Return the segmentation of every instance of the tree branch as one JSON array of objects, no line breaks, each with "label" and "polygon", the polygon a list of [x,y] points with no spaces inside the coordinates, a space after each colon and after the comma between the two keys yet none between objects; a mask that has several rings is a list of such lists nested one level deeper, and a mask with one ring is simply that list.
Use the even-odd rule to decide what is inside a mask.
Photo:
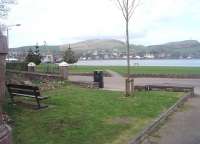
[{"label": "tree branch", "polygon": [[126,13],[127,11],[128,7],[127,9],[127,4],[126,0],[123,0],[123,6]]},{"label": "tree branch", "polygon": [[137,4],[135,4],[136,0],[133,1],[135,2],[132,2],[132,6],[129,12],[129,20],[131,18],[134,13],[136,9],[139,5],[141,0],[138,0]]},{"label": "tree branch", "polygon": [[121,0],[117,0],[118,3],[122,12],[123,16],[125,19],[126,21],[127,19],[125,9],[120,1]]},{"label": "tree branch", "polygon": [[4,17],[8,15],[8,11],[10,10],[8,6],[6,5],[12,4],[16,4],[16,1],[14,0],[0,0],[0,17]]}]

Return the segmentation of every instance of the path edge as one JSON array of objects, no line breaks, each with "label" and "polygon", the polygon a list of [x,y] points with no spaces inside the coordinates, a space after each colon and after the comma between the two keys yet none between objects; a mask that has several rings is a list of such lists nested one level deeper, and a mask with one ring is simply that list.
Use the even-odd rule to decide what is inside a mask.
[{"label": "path edge", "polygon": [[143,130],[133,139],[131,141],[130,140],[128,144],[141,144],[146,138],[152,134],[152,132],[156,131],[159,127],[160,126],[167,120],[167,118],[175,112],[176,112],[178,108],[182,106],[188,99],[194,97],[194,91],[193,91],[191,92],[190,92],[181,97],[178,101],[165,112],[163,113],[157,118],[149,125]]}]

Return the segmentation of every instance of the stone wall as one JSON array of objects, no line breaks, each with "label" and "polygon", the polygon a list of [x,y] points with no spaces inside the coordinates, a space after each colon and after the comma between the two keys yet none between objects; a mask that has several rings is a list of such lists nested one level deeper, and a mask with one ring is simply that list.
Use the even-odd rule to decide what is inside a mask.
[{"label": "stone wall", "polygon": [[[190,79],[200,79],[200,74],[131,74],[131,77],[136,78],[176,78],[181,79],[185,78]],[[126,76],[125,74],[124,76]]]},{"label": "stone wall", "polygon": [[0,31],[0,144],[11,144],[11,128],[5,124],[3,123],[2,116],[2,111],[3,113],[2,109],[3,101],[5,94],[5,59],[8,52],[7,41],[6,37],[2,35],[1,30]]},{"label": "stone wall", "polygon": [[[0,30],[0,91],[1,89],[0,94],[0,112],[2,112],[2,109],[1,109],[3,101],[3,98],[5,94],[5,74],[4,76],[5,72],[5,61],[6,55],[8,52],[7,41],[6,37],[3,36]],[[1,119],[0,122],[1,124]]]},{"label": "stone wall", "polygon": [[5,69],[4,70],[5,62],[5,56],[0,54],[0,109],[2,112],[1,107],[3,104],[3,99],[5,92],[5,81],[4,77]]},{"label": "stone wall", "polygon": [[20,81],[31,80],[29,81],[36,80],[44,81],[48,80],[50,81],[53,80],[63,80],[63,77],[60,75],[45,74],[32,72],[20,71],[11,70],[7,70],[6,73],[7,81],[10,82],[11,80],[11,84],[14,80],[15,82],[13,83],[17,83],[17,80],[20,84]]},{"label": "stone wall", "polygon": [[[91,72],[86,73],[88,72],[82,73],[78,72],[80,73],[69,73],[69,75],[72,75],[77,76],[75,75],[80,76],[93,76],[95,74]],[[112,75],[107,72],[105,72],[103,73],[104,77],[111,77]]]}]

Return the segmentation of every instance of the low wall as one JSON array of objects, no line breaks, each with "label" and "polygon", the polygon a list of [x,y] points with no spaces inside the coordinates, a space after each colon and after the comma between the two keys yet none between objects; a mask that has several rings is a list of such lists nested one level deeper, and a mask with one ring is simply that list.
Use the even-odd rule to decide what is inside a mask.
[{"label": "low wall", "polygon": [[194,94],[194,87],[190,87],[178,86],[174,86],[160,85],[146,85],[142,86],[137,86],[133,87],[136,88],[134,89],[139,91],[144,90],[148,91],[155,90],[153,91],[160,90],[168,91],[179,92],[193,92]]},{"label": "low wall", "polygon": [[[200,74],[131,74],[131,77],[138,78],[144,78],[142,77],[151,78],[177,78],[184,79],[182,78],[196,79],[200,79]],[[124,76],[126,76],[125,74]]]},{"label": "low wall", "polygon": [[21,71],[7,70],[6,72],[6,76],[8,79],[14,77],[18,76],[24,78],[24,79],[33,80],[63,80],[63,77],[60,75],[45,74],[32,72]]},{"label": "low wall", "polygon": [[[40,81],[46,80],[50,80],[48,81],[55,80],[63,80],[63,77],[61,75],[57,75],[47,74],[31,72],[21,71],[7,70],[6,73],[7,79],[11,79],[11,80],[15,79],[15,81],[19,81],[22,80],[20,81],[29,80],[42,80]],[[70,83],[81,86],[87,88],[97,88],[99,87],[99,83],[95,82],[76,82],[70,81]]]},{"label": "low wall", "polygon": [[[69,73],[69,75],[74,75],[77,76],[75,75],[80,76],[93,76],[95,74],[91,73]],[[111,74],[110,74],[106,72],[104,72],[104,77],[111,77]]]}]

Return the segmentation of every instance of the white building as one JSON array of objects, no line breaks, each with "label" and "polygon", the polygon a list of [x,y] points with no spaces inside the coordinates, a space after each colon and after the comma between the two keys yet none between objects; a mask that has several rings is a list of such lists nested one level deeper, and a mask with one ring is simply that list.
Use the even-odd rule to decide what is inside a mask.
[{"label": "white building", "polygon": [[54,62],[53,55],[48,54],[48,55],[45,56],[43,60],[43,63],[53,63]]},{"label": "white building", "polygon": [[154,59],[156,57],[152,54],[147,54],[143,57],[149,59]]}]

